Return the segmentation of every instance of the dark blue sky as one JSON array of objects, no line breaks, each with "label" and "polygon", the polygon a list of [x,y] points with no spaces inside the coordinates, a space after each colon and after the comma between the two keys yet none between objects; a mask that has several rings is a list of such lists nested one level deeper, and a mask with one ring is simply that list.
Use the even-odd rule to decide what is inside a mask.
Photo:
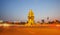
[{"label": "dark blue sky", "polygon": [[45,18],[50,17],[50,19],[51,19],[55,18],[60,19],[60,0],[0,0],[0,18],[1,20],[5,20],[6,22],[6,20],[13,21],[26,21],[27,19],[27,15],[30,9],[32,9],[35,15],[35,20],[37,21],[43,19],[47,19]]}]

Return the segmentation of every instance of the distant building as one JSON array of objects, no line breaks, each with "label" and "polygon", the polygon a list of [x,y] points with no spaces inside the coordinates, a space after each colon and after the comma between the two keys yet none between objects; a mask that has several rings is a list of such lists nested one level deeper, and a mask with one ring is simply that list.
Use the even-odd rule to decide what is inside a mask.
[{"label": "distant building", "polygon": [[0,23],[3,23],[3,20],[0,20]]},{"label": "distant building", "polygon": [[13,25],[14,24],[20,24],[20,21],[14,21]]}]

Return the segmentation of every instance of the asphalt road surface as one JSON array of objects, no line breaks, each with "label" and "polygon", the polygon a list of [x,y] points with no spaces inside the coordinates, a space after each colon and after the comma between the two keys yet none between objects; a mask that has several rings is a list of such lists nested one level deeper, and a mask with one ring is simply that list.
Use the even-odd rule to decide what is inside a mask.
[{"label": "asphalt road surface", "polygon": [[58,28],[53,28],[49,27],[51,28],[47,27],[49,28],[45,27],[39,27],[41,28],[35,27],[37,28],[33,27],[25,27],[27,28],[21,27],[3,27],[5,28],[1,27],[0,28],[0,35],[60,35],[60,29]]}]

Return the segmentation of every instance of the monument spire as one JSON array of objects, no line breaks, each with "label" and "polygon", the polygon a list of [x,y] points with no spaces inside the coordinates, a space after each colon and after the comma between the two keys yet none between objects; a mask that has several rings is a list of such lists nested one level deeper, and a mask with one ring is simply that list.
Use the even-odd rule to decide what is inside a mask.
[{"label": "monument spire", "polygon": [[34,16],[34,14],[31,8],[28,14],[28,16]]},{"label": "monument spire", "polygon": [[32,10],[31,8],[28,14],[28,25],[30,25],[34,24],[34,14]]}]

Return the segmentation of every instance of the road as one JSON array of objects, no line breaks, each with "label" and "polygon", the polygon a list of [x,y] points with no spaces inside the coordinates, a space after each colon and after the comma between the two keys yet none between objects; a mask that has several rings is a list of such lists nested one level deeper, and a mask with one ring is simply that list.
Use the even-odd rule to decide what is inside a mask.
[{"label": "road", "polygon": [[3,27],[5,28],[1,27],[0,28],[0,35],[60,35],[60,29],[59,28],[55,28],[47,27],[49,28],[45,27],[35,27],[37,28],[33,27],[25,27],[27,28],[16,26],[17,27],[12,26],[14,27]]}]

